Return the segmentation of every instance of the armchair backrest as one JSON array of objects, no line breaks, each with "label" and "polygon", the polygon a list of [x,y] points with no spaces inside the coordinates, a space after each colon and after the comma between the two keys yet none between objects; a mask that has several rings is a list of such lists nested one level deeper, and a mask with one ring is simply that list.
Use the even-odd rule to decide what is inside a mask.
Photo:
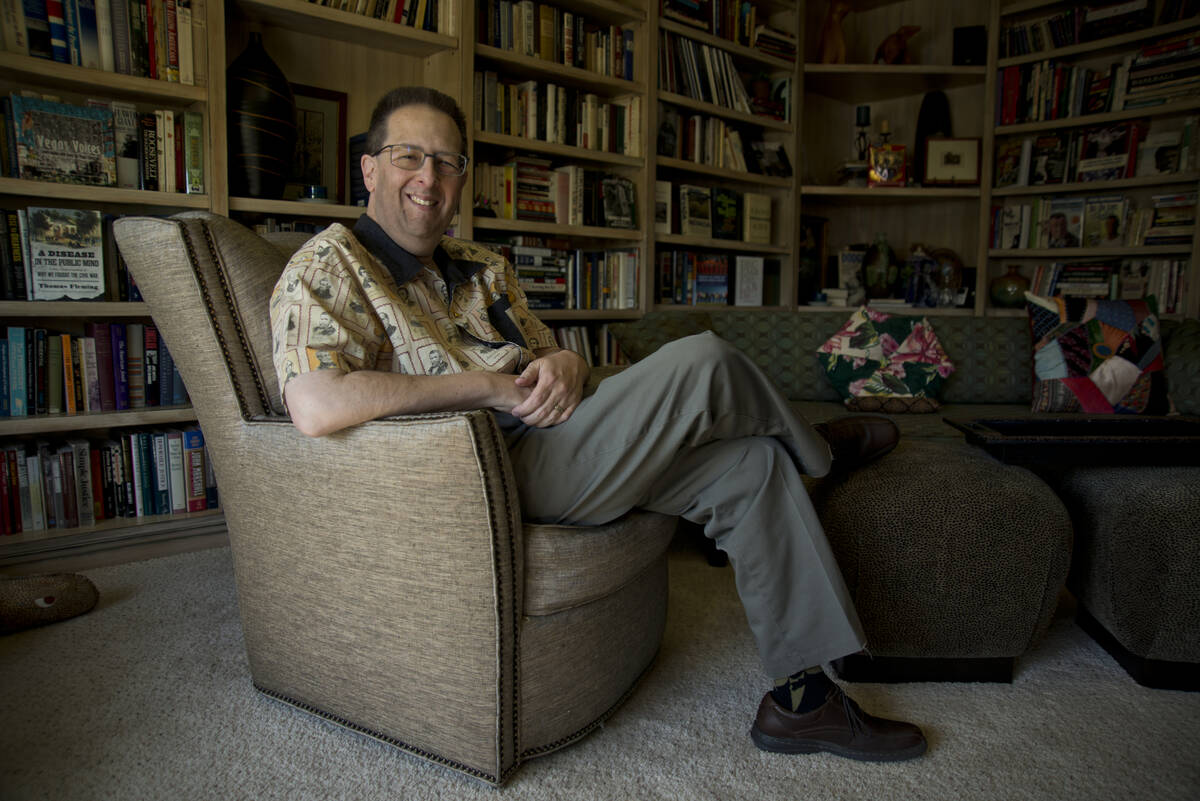
[{"label": "armchair backrest", "polygon": [[[169,218],[125,217],[114,222],[114,234],[122,254],[174,358],[200,415],[211,403],[199,401],[196,394],[214,392],[215,409],[236,401],[236,413],[243,419],[266,414],[285,414],[273,365],[268,306],[271,292],[287,261],[287,248],[296,243],[296,237],[270,242],[233,220],[206,212],[186,212]],[[194,343],[197,337],[211,339],[211,348],[178,347],[176,343]],[[196,353],[223,355],[223,359],[196,358]],[[201,419],[206,432],[210,425]]]}]

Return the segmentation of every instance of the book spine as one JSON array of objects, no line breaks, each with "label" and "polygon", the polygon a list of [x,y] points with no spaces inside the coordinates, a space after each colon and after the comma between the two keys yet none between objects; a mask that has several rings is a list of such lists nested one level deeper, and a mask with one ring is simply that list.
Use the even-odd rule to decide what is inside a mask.
[{"label": "book spine", "polygon": [[63,0],[45,0],[46,14],[49,29],[49,40],[51,51],[52,60],[62,63],[70,63],[70,56],[68,47],[64,5]]},{"label": "book spine", "polygon": [[205,455],[203,435],[200,429],[186,429],[183,433],[183,444],[184,464],[186,487],[187,511],[191,512],[204,511],[207,507],[207,500],[205,490]]},{"label": "book spine", "polygon": [[186,177],[185,190],[188,194],[205,194],[203,118],[200,112],[188,111],[183,113],[183,144],[184,172]]},{"label": "book spine", "polygon": [[159,191],[159,163],[157,155],[157,136],[156,119],[153,112],[139,114],[138,123],[138,140],[140,160],[140,171],[139,178],[140,188],[147,191]]},{"label": "book spine", "polygon": [[109,324],[111,340],[111,346],[113,381],[113,393],[115,410],[120,411],[129,409],[129,389],[127,368],[128,364],[128,357],[125,325],[118,323]]}]

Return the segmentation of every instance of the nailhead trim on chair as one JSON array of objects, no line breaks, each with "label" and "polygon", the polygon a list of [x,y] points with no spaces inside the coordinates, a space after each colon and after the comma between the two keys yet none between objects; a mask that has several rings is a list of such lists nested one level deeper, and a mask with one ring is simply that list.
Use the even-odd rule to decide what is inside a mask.
[{"label": "nailhead trim on chair", "polygon": [[[237,315],[231,314],[234,328],[246,362],[250,367],[250,372],[264,412],[272,411],[272,404],[261,381],[258,370],[258,366],[255,361],[244,330]],[[229,308],[233,310],[238,309],[229,286],[223,262],[219,258],[213,241],[210,226],[205,222],[201,222],[202,227],[215,264],[223,295]],[[242,404],[244,418],[249,416],[239,386],[239,400]],[[223,348],[228,358],[228,351]]]},{"label": "nailhead trim on chair", "polygon": [[520,763],[516,763],[499,776],[476,769],[434,753],[415,747],[395,738],[375,731],[336,715],[330,713],[306,703],[298,701],[280,693],[264,688],[255,683],[253,685],[258,692],[308,713],[320,717],[350,730],[363,734],[424,759],[437,763],[469,775],[499,785],[508,779]]},{"label": "nailhead trim on chair", "polygon": [[[519,667],[520,645],[520,611],[515,601],[521,589],[517,587],[515,535],[510,525],[505,524],[509,532],[507,539],[509,548],[508,563],[513,566],[512,580],[514,588],[512,609],[508,612],[512,620],[512,688],[510,725],[514,750],[514,760],[510,770],[515,770],[521,763],[519,711],[520,674]],[[501,440],[496,426],[483,423],[480,416],[472,415],[467,418],[472,429],[472,441],[479,442],[483,434],[490,435],[493,454],[506,446]],[[505,514],[510,522],[514,519],[513,510],[507,500],[512,497],[507,484],[507,471],[499,470],[499,477],[502,484],[501,498]],[[485,479],[482,484],[493,531],[499,530],[495,500]],[[499,577],[501,563],[500,544],[494,541],[493,551],[494,569]],[[504,762],[503,747],[508,738],[501,737],[500,765]],[[506,612],[498,606],[497,617],[502,620]],[[498,604],[502,603],[503,593],[497,593]],[[518,525],[520,525],[519,513],[515,518]]]},{"label": "nailhead trim on chair", "polygon": [[[194,268],[193,272],[199,284],[211,326],[216,335],[227,364],[228,371],[243,418],[250,418],[250,412],[235,372],[228,368],[230,361],[230,352],[226,343],[222,328],[218,323],[215,310],[212,304],[211,295],[202,271]],[[188,253],[189,261],[194,265],[198,264],[194,245],[186,224],[176,221]],[[215,264],[217,261],[216,252],[207,226],[202,224],[210,254]]]}]

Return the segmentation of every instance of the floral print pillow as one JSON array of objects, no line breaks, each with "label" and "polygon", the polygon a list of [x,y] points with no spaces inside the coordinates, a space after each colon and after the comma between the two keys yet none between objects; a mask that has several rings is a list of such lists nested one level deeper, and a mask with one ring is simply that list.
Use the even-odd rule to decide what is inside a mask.
[{"label": "floral print pillow", "polygon": [[858,398],[927,398],[935,401],[943,382],[955,369],[927,318],[892,315],[864,306],[857,309],[844,326],[818,349],[817,355],[833,386],[850,405]]}]

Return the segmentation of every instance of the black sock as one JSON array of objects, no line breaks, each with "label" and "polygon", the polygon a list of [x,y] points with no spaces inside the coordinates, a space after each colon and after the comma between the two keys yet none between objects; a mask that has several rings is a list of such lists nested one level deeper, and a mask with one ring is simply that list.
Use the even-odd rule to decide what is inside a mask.
[{"label": "black sock", "polygon": [[788,677],[776,680],[776,687],[770,692],[778,705],[797,713],[805,713],[813,710],[824,704],[833,683],[819,666],[797,672]]}]

